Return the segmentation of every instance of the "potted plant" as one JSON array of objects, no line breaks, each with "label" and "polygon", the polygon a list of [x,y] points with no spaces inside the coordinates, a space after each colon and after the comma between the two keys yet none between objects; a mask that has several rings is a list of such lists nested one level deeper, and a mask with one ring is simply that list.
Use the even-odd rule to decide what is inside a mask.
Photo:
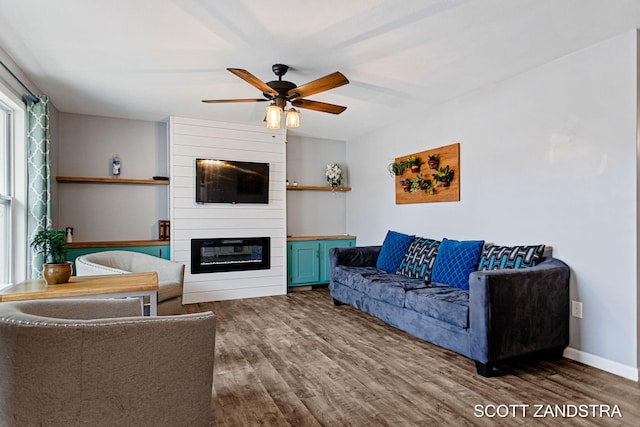
[{"label": "potted plant", "polygon": [[342,175],[342,171],[338,164],[328,164],[326,167],[325,174],[330,187],[335,188],[341,187],[343,178]]},{"label": "potted plant", "polygon": [[44,258],[43,271],[43,276],[48,285],[64,283],[67,283],[71,275],[71,262],[66,261],[66,251],[67,253],[65,234],[65,230],[57,230],[46,228],[38,232],[32,241],[31,245],[37,254],[42,254]]},{"label": "potted plant", "polygon": [[406,168],[406,167],[403,162],[399,162],[395,161],[388,165],[388,169],[391,175],[394,176],[400,176],[402,175]]},{"label": "potted plant", "polygon": [[410,186],[409,191],[413,193],[418,191],[423,190],[429,193],[429,194],[433,194],[434,190],[432,186],[430,181],[425,179],[422,174],[418,174],[410,180]]},{"label": "potted plant", "polygon": [[427,165],[428,163],[429,168],[434,170],[438,168],[440,160],[439,156],[438,154],[428,155]]},{"label": "potted plant", "polygon": [[400,184],[405,192],[409,192],[411,188],[412,185],[412,181],[411,180],[406,178],[402,178],[400,181]]},{"label": "potted plant", "polygon": [[411,169],[412,172],[415,173],[419,172],[420,168],[420,165],[423,163],[415,156],[410,156],[403,162],[402,162],[405,166],[407,168]]},{"label": "potted plant", "polygon": [[454,175],[454,171],[449,168],[449,164],[444,168],[436,169],[436,173],[432,174],[433,177],[439,187],[448,187],[453,179]]}]

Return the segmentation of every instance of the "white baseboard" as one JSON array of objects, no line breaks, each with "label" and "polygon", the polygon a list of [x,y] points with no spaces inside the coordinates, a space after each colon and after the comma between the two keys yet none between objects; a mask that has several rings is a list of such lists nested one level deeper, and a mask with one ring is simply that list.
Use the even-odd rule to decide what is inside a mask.
[{"label": "white baseboard", "polygon": [[614,374],[634,381],[638,382],[640,377],[640,369],[609,360],[604,358],[569,347],[564,350],[563,356],[565,357]]},{"label": "white baseboard", "polygon": [[197,303],[201,302],[218,301],[271,296],[282,295],[286,295],[287,291],[285,285],[277,285],[273,286],[267,286],[239,289],[235,289],[213,290],[197,292],[183,292],[183,304]]}]

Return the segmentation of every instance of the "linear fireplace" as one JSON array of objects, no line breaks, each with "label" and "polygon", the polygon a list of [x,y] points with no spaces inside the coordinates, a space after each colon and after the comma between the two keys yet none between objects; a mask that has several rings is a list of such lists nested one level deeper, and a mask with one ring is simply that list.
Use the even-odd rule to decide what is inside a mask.
[{"label": "linear fireplace", "polygon": [[191,239],[191,274],[268,269],[270,269],[270,237],[254,237],[252,238],[224,238],[202,239]]}]

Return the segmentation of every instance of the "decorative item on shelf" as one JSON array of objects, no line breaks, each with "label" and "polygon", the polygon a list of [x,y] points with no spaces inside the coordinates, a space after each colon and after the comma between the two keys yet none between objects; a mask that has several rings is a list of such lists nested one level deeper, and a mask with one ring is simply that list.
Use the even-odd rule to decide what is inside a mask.
[{"label": "decorative item on shelf", "polygon": [[73,241],[73,227],[66,227],[65,232],[65,237],[66,243],[72,243]]},{"label": "decorative item on shelf", "polygon": [[167,241],[170,240],[170,221],[168,220],[159,220],[159,240],[163,241]]},{"label": "decorative item on shelf", "polygon": [[44,258],[43,268],[42,273],[45,280],[48,285],[59,284],[68,282],[72,272],[71,268],[72,264],[66,260],[66,255],[67,251],[65,238],[66,234],[64,229],[57,230],[46,228],[37,232],[31,244],[31,246],[37,254],[42,254]]},{"label": "decorative item on shelf", "polygon": [[411,170],[411,172],[416,173],[420,171],[420,167],[422,163],[417,157],[412,155],[408,159],[403,162],[405,167]]},{"label": "decorative item on shelf", "polygon": [[436,173],[432,174],[433,178],[437,183],[438,187],[448,187],[453,179],[454,175],[454,171],[447,165],[446,167],[437,169]]},{"label": "decorative item on shelf", "polygon": [[343,178],[342,175],[342,171],[338,164],[335,163],[331,164],[327,164],[325,174],[330,187],[334,188],[341,187]]},{"label": "decorative item on shelf", "polygon": [[428,165],[430,169],[434,170],[438,168],[440,160],[439,156],[438,154],[428,155],[427,165]]},{"label": "decorative item on shelf", "polygon": [[121,172],[121,162],[117,154],[113,156],[111,163],[111,175],[115,177],[119,176]]}]

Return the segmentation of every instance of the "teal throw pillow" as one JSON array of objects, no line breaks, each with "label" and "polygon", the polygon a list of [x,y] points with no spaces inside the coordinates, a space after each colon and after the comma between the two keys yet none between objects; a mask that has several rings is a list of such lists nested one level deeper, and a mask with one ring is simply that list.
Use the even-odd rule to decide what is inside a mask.
[{"label": "teal throw pillow", "polygon": [[438,253],[433,268],[431,280],[440,284],[444,284],[462,289],[469,289],[468,281],[470,273],[475,270],[484,242],[485,241],[461,241],[451,240],[444,238],[438,249]]},{"label": "teal throw pillow", "polygon": [[389,230],[385,238],[377,260],[376,267],[390,273],[395,273],[397,270],[407,250],[415,237],[414,235],[408,235]]},{"label": "teal throw pillow", "polygon": [[478,270],[517,269],[532,267],[538,264],[543,257],[543,253],[545,249],[545,244],[540,245],[520,246],[488,246],[483,249],[481,258],[478,266]]},{"label": "teal throw pillow", "polygon": [[427,282],[431,282],[431,275],[434,263],[438,253],[438,248],[441,242],[436,240],[420,237],[416,237],[413,241],[404,255],[400,265],[395,273],[412,278],[418,278],[423,279]]}]

